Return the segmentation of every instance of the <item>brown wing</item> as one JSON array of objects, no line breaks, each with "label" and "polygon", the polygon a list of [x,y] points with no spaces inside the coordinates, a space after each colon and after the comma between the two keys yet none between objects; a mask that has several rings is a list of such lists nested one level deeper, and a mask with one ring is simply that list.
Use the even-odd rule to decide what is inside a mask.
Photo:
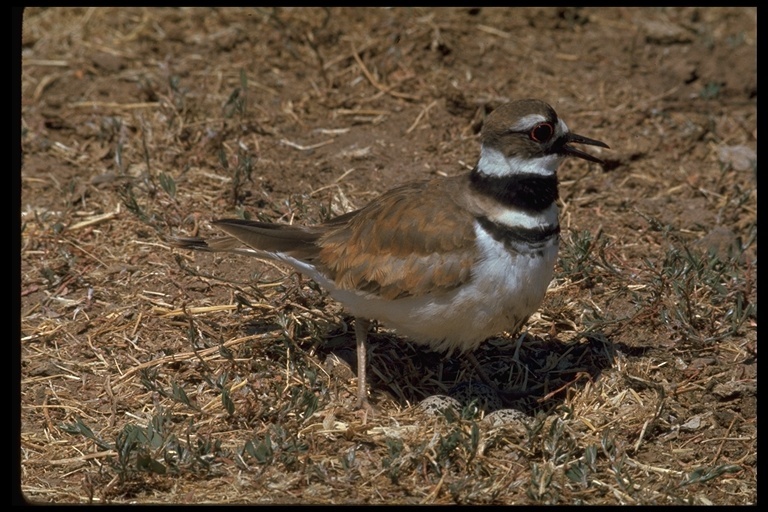
[{"label": "brown wing", "polygon": [[475,257],[473,217],[452,199],[462,192],[462,182],[457,179],[441,179],[422,183],[410,184],[391,190],[362,209],[333,220],[324,226],[329,230],[317,240],[320,250],[318,263],[329,274],[340,288],[372,292],[388,299],[422,295],[455,288],[468,280]]}]

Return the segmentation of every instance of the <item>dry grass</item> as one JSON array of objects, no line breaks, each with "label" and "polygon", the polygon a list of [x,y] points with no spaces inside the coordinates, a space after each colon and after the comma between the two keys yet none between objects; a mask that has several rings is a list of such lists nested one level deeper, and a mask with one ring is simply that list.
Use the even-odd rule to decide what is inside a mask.
[{"label": "dry grass", "polygon": [[[370,9],[27,9],[22,43],[21,360],[21,493],[36,503],[230,503],[746,504],[756,502],[756,160],[756,86],[754,9]],[[359,206],[395,184],[425,175],[462,173],[476,159],[478,128],[487,109],[510,97],[535,96],[551,101],[576,132],[610,142],[608,173],[590,171],[581,163],[568,163],[561,174],[563,241],[556,281],[522,337],[500,332],[475,354],[492,377],[508,389],[532,389],[532,396],[507,409],[477,381],[470,364],[417,348],[380,327],[374,336],[370,377],[375,416],[355,410],[354,340],[343,311],[312,282],[275,264],[171,250],[168,235],[212,234],[208,219],[238,215],[274,221],[312,223]]]}]

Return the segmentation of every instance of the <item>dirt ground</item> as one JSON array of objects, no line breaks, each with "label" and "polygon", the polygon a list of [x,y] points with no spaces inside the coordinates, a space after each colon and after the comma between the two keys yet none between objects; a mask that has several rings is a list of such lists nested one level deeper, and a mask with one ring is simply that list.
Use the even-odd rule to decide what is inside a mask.
[{"label": "dirt ground", "polygon": [[[29,8],[23,14],[21,108],[20,473],[23,499],[40,503],[253,503],[748,504],[757,502],[756,138],[756,8],[394,8],[296,9],[246,8]],[[507,100],[529,97],[549,101],[574,132],[608,142],[605,167],[573,159],[560,168],[562,241],[556,275],[544,303],[520,335],[500,332],[475,354],[500,387],[532,389],[532,395],[511,408],[479,384],[468,361],[425,351],[378,325],[370,357],[371,415],[354,409],[356,385],[351,319],[311,281],[282,266],[231,255],[192,254],[170,247],[167,237],[217,234],[210,221],[223,216],[311,224],[358,207],[385,191],[408,180],[467,172],[478,157],[478,133],[486,114]]]}]

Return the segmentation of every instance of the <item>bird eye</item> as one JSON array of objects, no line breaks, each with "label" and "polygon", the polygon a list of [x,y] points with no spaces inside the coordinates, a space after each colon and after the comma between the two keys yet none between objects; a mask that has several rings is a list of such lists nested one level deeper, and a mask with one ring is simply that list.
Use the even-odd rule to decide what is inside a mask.
[{"label": "bird eye", "polygon": [[553,136],[554,132],[554,126],[550,123],[540,123],[531,130],[529,135],[531,139],[536,142],[543,143],[547,142]]}]

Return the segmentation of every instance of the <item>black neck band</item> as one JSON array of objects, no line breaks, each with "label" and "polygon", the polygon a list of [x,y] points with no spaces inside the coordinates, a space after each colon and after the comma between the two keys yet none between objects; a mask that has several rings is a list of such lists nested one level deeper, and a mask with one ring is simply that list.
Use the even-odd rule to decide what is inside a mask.
[{"label": "black neck band", "polygon": [[470,176],[471,185],[474,190],[493,197],[505,205],[529,212],[540,212],[546,210],[558,197],[558,183],[556,175],[544,176],[528,173],[511,175],[502,177],[486,175],[474,168]]}]

